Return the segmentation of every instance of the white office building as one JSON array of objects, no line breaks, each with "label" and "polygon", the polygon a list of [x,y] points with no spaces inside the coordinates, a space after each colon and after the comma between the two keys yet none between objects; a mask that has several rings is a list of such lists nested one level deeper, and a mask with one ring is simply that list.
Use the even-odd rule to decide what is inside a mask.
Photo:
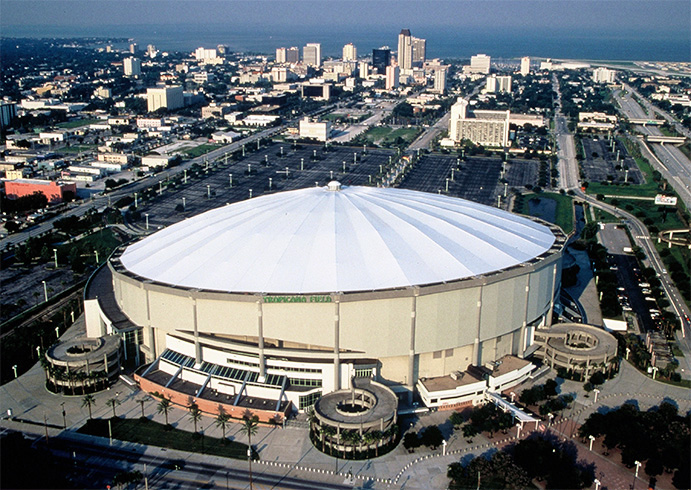
[{"label": "white office building", "polygon": [[460,143],[464,140],[468,140],[475,144],[493,147],[508,147],[510,111],[502,111],[478,110],[469,115],[467,110],[468,102],[460,97],[452,107],[449,125],[449,137],[455,144]]},{"label": "white office building", "polygon": [[487,55],[483,54],[479,54],[471,57],[470,72],[475,73],[490,74],[490,69],[491,57]]},{"label": "white office building", "polygon": [[592,80],[596,83],[614,83],[616,72],[615,70],[612,70],[602,67],[593,70]]},{"label": "white office building", "polygon": [[316,121],[310,121],[309,117],[306,117],[299,121],[299,138],[315,139],[316,141],[326,142],[331,132],[331,123],[327,121],[322,122]]},{"label": "white office building", "polygon": [[343,61],[353,61],[357,60],[357,48],[353,43],[349,43],[345,45],[344,44],[342,57]]},{"label": "white office building", "polygon": [[209,60],[217,58],[217,52],[215,48],[211,48],[207,49],[207,48],[200,47],[195,50],[195,60],[200,61]]},{"label": "white office building", "polygon": [[486,93],[510,93],[512,85],[512,76],[500,76],[492,75],[487,77],[486,84]]},{"label": "white office building", "polygon": [[400,70],[399,65],[386,66],[386,90],[391,90],[399,86]]},{"label": "white office building", "polygon": [[165,87],[147,88],[147,109],[149,112],[153,112],[161,108],[172,110],[184,107],[184,96],[182,86],[167,86]]},{"label": "white office building", "polygon": [[447,73],[447,66],[443,66],[435,70],[434,79],[434,92],[439,94],[443,94],[446,89]]},{"label": "white office building", "polygon": [[309,43],[304,46],[303,51],[303,61],[305,65],[310,66],[317,67],[317,68],[321,66],[321,45],[318,43]]},{"label": "white office building", "polygon": [[123,70],[125,76],[137,76],[141,75],[141,62],[139,59],[132,57],[128,57],[123,60]]},{"label": "white office building", "polygon": [[524,76],[528,75],[530,72],[530,58],[528,57],[523,57],[521,60],[520,69],[520,73],[523,77]]}]

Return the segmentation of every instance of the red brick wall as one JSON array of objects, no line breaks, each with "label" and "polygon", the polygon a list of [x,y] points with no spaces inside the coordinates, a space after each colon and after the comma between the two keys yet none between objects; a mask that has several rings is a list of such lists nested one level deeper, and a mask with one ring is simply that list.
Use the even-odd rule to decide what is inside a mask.
[{"label": "red brick wall", "polygon": [[76,184],[59,184],[54,182],[44,185],[21,182],[7,181],[5,183],[6,195],[11,198],[17,198],[31,195],[36,192],[40,192],[46,196],[49,203],[57,203],[62,202],[64,191],[71,191],[76,195]]},{"label": "red brick wall", "polygon": [[[192,402],[196,403],[200,410],[205,413],[214,416],[218,414],[221,407],[225,413],[236,419],[242,419],[248,409],[246,408],[195,397],[169,389],[137,375],[133,376],[138,383],[141,389],[150,393],[156,392],[168,398],[173,404],[188,408]],[[250,412],[258,417],[259,422],[269,424],[273,420],[280,424],[290,411],[291,405],[286,406],[286,412],[280,412],[265,410],[251,409]]]}]

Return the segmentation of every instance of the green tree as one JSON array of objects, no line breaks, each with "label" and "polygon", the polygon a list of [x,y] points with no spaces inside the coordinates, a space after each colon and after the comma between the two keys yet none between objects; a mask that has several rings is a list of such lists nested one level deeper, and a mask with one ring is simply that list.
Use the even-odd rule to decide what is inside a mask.
[{"label": "green tree", "polygon": [[200,421],[202,417],[202,413],[198,406],[197,407],[196,403],[192,403],[188,408],[189,412],[189,416],[190,420],[192,420],[194,424],[194,432],[197,433],[197,425],[199,421]]},{"label": "green tree", "polygon": [[116,413],[115,408],[121,404],[121,402],[116,398],[111,398],[107,400],[106,404],[112,408],[113,414],[113,418],[117,417],[116,416]]},{"label": "green tree", "polygon": [[96,401],[93,395],[91,394],[87,394],[82,398],[82,402],[81,406],[83,407],[87,406],[89,413],[89,419],[92,419],[92,406],[95,405]]},{"label": "green tree", "polygon": [[229,414],[227,414],[219,404],[219,412],[216,418],[215,422],[216,426],[222,428],[223,436],[223,442],[226,443],[226,426],[228,422],[229,422],[231,418]]},{"label": "green tree", "polygon": [[257,434],[258,426],[258,417],[252,414],[248,408],[243,415],[243,422],[241,428],[241,432],[247,435],[248,439],[248,451],[249,473],[249,478],[250,490],[253,489],[252,466],[253,451],[252,446],[252,436]]},{"label": "green tree", "polygon": [[157,413],[163,413],[165,417],[166,426],[167,425],[169,425],[168,418],[168,414],[172,408],[170,400],[164,397],[159,401],[159,402],[157,406]]}]

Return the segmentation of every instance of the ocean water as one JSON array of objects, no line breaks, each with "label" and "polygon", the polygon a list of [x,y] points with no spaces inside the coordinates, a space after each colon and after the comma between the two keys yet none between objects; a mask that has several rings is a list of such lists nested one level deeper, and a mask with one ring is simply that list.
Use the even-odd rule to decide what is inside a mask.
[{"label": "ocean water", "polygon": [[[586,31],[567,31],[554,29],[438,27],[419,27],[411,30],[414,36],[427,39],[427,58],[467,58],[478,53],[484,53],[496,58],[515,58],[525,56],[565,59],[652,61],[691,61],[691,40],[686,33],[632,33],[615,29]],[[132,38],[143,47],[153,43],[159,50],[192,51],[200,46],[213,47],[219,44],[226,44],[235,52],[274,54],[277,47],[302,46],[309,42],[322,43],[322,56],[340,57],[343,44],[352,42],[357,46],[359,55],[369,54],[374,47],[389,46],[396,51],[398,31],[391,28],[314,26],[304,27],[289,25],[280,28],[255,25],[146,25],[114,26],[28,27],[4,26],[2,37],[55,37],[62,38],[91,36],[104,37]]]}]

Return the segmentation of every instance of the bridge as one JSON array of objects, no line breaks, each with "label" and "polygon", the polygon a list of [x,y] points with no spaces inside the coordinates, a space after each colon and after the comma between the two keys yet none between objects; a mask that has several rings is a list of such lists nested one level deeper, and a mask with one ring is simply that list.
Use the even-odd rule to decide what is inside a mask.
[{"label": "bridge", "polygon": [[680,145],[685,143],[686,137],[681,136],[679,137],[668,136],[658,135],[646,135],[645,140],[650,143],[658,143],[662,144],[667,143],[675,145]]},{"label": "bridge", "polygon": [[629,121],[630,123],[635,124],[646,126],[649,125],[663,125],[665,122],[665,120],[659,119],[648,119],[634,118],[630,118]]}]

